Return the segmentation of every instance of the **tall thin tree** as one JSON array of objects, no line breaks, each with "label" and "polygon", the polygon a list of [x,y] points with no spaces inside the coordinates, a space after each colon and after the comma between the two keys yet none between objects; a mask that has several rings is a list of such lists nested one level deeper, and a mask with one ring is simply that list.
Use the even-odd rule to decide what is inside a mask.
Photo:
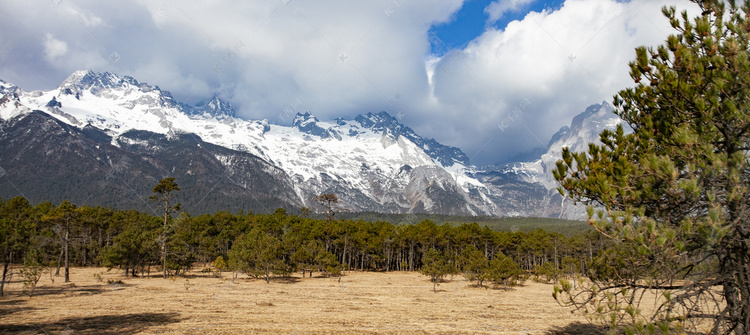
[{"label": "tall thin tree", "polygon": [[168,224],[170,216],[170,213],[179,211],[181,207],[179,203],[175,203],[177,196],[176,191],[180,191],[174,177],[170,177],[160,180],[159,182],[153,189],[154,195],[150,196],[150,199],[160,204],[163,204],[163,229],[160,240],[161,244],[161,257],[163,268],[163,277],[167,279],[167,251],[168,229]]},{"label": "tall thin tree", "polygon": [[327,221],[332,221],[335,214],[333,208],[333,204],[338,203],[339,199],[335,194],[331,193],[326,193],[328,194],[323,194],[315,196],[315,200],[325,207],[327,211]]},{"label": "tall thin tree", "polygon": [[72,204],[67,200],[65,200],[49,214],[41,218],[45,221],[52,222],[55,226],[55,231],[60,237],[61,250],[56,272],[55,275],[59,275],[60,268],[64,263],[64,280],[66,283],[70,281],[69,272],[69,250],[71,238],[70,233],[71,229],[75,223],[77,213],[76,209],[76,205]]}]

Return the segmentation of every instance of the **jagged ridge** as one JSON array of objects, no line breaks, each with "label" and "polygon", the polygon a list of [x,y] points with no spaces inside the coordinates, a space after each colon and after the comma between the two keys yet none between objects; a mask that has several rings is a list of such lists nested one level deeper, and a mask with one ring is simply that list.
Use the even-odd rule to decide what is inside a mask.
[{"label": "jagged ridge", "polygon": [[[271,196],[264,199],[267,205],[316,207],[315,194],[332,192],[338,194],[343,210],[394,213],[419,212],[462,215],[499,215],[579,218],[581,208],[573,207],[557,193],[551,171],[564,145],[577,151],[584,150],[589,142],[596,141],[602,129],[615,127],[620,121],[606,102],[591,106],[551,137],[548,151],[537,160],[481,169],[474,167],[460,149],[443,145],[432,139],[424,139],[386,112],[364,114],[349,120],[320,121],[310,112],[298,113],[291,127],[270,124],[265,120],[244,120],[237,118],[233,106],[217,97],[192,107],[176,101],[170,93],[127,76],[78,70],[54,90],[26,92],[11,84],[0,81],[0,137],[7,139],[1,150],[9,155],[0,158],[0,170],[34,185],[34,178],[42,184],[46,176],[18,172],[33,165],[50,170],[60,169],[60,164],[70,164],[69,170],[87,171],[90,167],[73,159],[13,160],[28,152],[12,153],[19,147],[10,145],[14,136],[46,132],[51,127],[49,122],[32,123],[42,129],[8,130],[30,115],[45,115],[64,127],[66,135],[46,144],[43,152],[32,152],[39,158],[53,151],[72,152],[64,148],[83,138],[96,141],[85,149],[100,161],[107,161],[118,155],[129,155],[128,162],[147,162],[152,165],[128,165],[143,172],[139,180],[153,181],[174,173],[207,195],[204,200],[221,207],[218,195],[232,189],[241,203],[254,199],[243,190]],[[231,176],[213,188],[204,188],[191,180],[212,183],[209,178],[197,178],[202,174]],[[84,178],[99,178],[101,174],[83,175],[78,183],[91,183]],[[254,159],[253,168],[241,168],[236,165]],[[0,196],[6,197],[16,195],[10,186]],[[123,170],[118,168],[109,171],[115,175]],[[92,199],[107,198],[94,193]],[[176,156],[175,146],[182,149]]]},{"label": "jagged ridge", "polygon": [[[414,212],[471,215],[477,214],[498,215],[497,210],[484,193],[484,186],[467,173],[468,159],[459,149],[443,146],[433,140],[425,140],[384,112],[360,116],[353,121],[320,122],[310,113],[300,114],[293,127],[271,125],[265,120],[256,121],[236,119],[233,107],[216,97],[204,104],[191,107],[176,101],[170,93],[127,76],[78,70],[54,90],[10,93],[10,85],[3,85],[3,107],[0,112],[4,120],[31,115],[32,108],[42,110],[56,120],[81,131],[104,134],[111,146],[139,156],[144,160],[165,158],[149,157],[159,150],[134,151],[138,146],[165,145],[161,140],[154,144],[131,136],[135,130],[154,134],[148,138],[161,138],[168,143],[185,140],[183,134],[191,134],[199,140],[192,149],[198,151],[209,144],[257,157],[283,172],[291,182],[299,205],[314,206],[313,195],[325,192],[338,193],[343,207],[350,210],[370,210],[395,213]],[[222,155],[212,151],[227,170],[232,168],[236,154]],[[14,164],[0,161],[12,169]],[[262,192],[273,192],[266,187]],[[285,203],[296,203],[286,198]]]}]

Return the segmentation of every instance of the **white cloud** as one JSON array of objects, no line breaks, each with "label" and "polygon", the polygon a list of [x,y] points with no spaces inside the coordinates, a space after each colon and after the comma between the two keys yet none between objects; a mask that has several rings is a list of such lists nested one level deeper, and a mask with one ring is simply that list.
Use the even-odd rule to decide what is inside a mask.
[{"label": "white cloud", "polygon": [[46,59],[50,62],[54,62],[58,58],[64,56],[68,51],[68,47],[66,42],[57,39],[51,34],[47,32],[46,37],[43,43],[44,45],[44,50]]},{"label": "white cloud", "polygon": [[[431,58],[428,31],[432,25],[449,20],[461,6],[463,0],[384,0],[360,2],[320,1],[201,1],[124,1],[67,0],[57,5],[48,1],[8,2],[0,13],[0,47],[4,58],[0,62],[0,78],[21,85],[26,89],[48,89],[56,86],[73,71],[84,68],[122,73],[171,91],[178,98],[194,103],[218,93],[240,107],[239,114],[249,118],[267,118],[270,122],[289,123],[294,112],[310,110],[320,118],[353,117],[359,113],[386,110],[424,135],[461,148],[478,163],[489,163],[544,145],[553,132],[591,104],[610,99],[620,89],[630,85],[627,62],[632,59],[634,46],[660,44],[671,30],[659,10],[664,3],[679,3],[682,9],[690,4],[687,0],[631,0],[627,5],[610,0],[569,0],[556,12],[530,13],[522,20],[509,23],[504,30],[489,30],[470,43],[468,47],[437,59]],[[509,1],[499,0],[486,8],[493,18],[507,13]]]},{"label": "white cloud", "polygon": [[71,7],[68,11],[71,16],[77,21],[86,27],[95,27],[104,24],[104,21],[100,18],[90,13],[84,13],[79,10]]},{"label": "white cloud", "polygon": [[437,65],[433,81],[434,85],[432,110],[440,110],[441,123],[454,125],[450,131],[441,133],[430,127],[416,127],[421,131],[443,137],[443,141],[460,145],[475,162],[488,163],[545,145],[554,132],[591,104],[610,100],[618,91],[632,85],[627,64],[634,56],[634,48],[640,45],[655,45],[662,43],[671,29],[659,10],[666,3],[679,3],[681,8],[685,8],[687,1],[634,0],[625,5],[611,0],[568,0],[561,9],[553,12],[530,13],[523,20],[511,22],[504,30],[491,29],[476,39],[464,50],[444,56]]}]

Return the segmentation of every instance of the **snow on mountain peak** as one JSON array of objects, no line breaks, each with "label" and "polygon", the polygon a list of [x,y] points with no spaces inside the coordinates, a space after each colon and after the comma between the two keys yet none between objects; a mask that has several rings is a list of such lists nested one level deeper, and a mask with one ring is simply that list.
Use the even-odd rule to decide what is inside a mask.
[{"label": "snow on mountain peak", "polygon": [[21,114],[27,113],[29,109],[22,105],[19,99],[19,93],[20,89],[16,86],[7,82],[0,80],[0,120],[7,120]]},{"label": "snow on mountain peak", "polygon": [[[340,134],[334,127],[334,125],[330,125],[327,123],[322,123],[313,115],[308,111],[303,114],[298,112],[293,120],[292,127],[294,127],[304,134],[313,135],[321,138],[322,139],[334,138],[339,141],[343,140]],[[327,126],[327,128],[320,126],[320,124]]]},{"label": "snow on mountain peak", "polygon": [[293,128],[294,127],[305,127],[311,124],[314,124],[320,121],[313,114],[308,111],[304,113],[298,112],[295,117],[292,123]]},{"label": "snow on mountain peak", "polygon": [[[91,70],[80,70],[75,72],[63,81],[59,87],[61,90],[64,89],[92,90],[92,93],[102,90],[123,89],[131,89],[147,91],[154,89],[158,90],[158,87],[152,87],[146,83],[141,83],[129,76],[122,76],[108,72],[98,73]],[[165,93],[171,98],[170,94],[167,92]]]},{"label": "snow on mountain peak", "polygon": [[[51,116],[76,128],[96,128],[110,136],[114,145],[129,139],[127,134],[134,130],[162,134],[166,140],[177,140],[180,134],[194,134],[206,142],[223,147],[252,154],[281,169],[291,178],[302,202],[311,203],[312,195],[334,191],[353,210],[381,210],[389,212],[449,210],[454,213],[496,215],[497,209],[481,197],[483,185],[469,174],[468,158],[457,148],[444,146],[432,139],[426,140],[385,112],[360,115],[354,120],[321,121],[309,112],[297,114],[292,126],[269,125],[266,120],[258,121],[235,118],[233,106],[215,96],[206,103],[190,106],[173,99],[170,93],[128,77],[109,73],[98,73],[86,70],[73,73],[55,90],[24,93],[20,89],[14,101],[0,106],[0,117],[5,119],[37,109],[45,111]],[[14,95],[4,94],[4,98]]]},{"label": "snow on mountain peak", "polygon": [[[333,192],[340,196],[343,206],[351,210],[371,210],[387,212],[421,211],[430,212],[448,211],[460,214],[508,215],[504,203],[547,204],[551,201],[561,201],[553,191],[557,184],[550,174],[564,146],[576,151],[587,150],[588,143],[598,141],[602,129],[612,129],[622,122],[613,112],[614,108],[607,101],[590,106],[554,135],[550,141],[547,152],[535,161],[518,163],[489,171],[478,171],[460,149],[444,145],[432,139],[425,139],[385,111],[358,115],[352,120],[340,118],[330,121],[321,121],[310,112],[298,113],[291,126],[271,125],[266,120],[258,121],[236,118],[233,106],[216,95],[206,102],[192,106],[176,101],[168,92],[126,76],[84,70],[73,73],[55,90],[26,92],[11,84],[0,81],[0,119],[6,120],[41,110],[60,121],[77,128],[97,129],[111,137],[113,144],[130,141],[128,133],[132,130],[163,135],[168,141],[179,139],[181,134],[194,134],[205,142],[240,152],[251,153],[287,175],[301,203],[312,207],[314,194]],[[216,158],[229,169],[234,169],[235,162],[227,155]],[[529,202],[528,196],[545,197],[537,202]],[[526,193],[516,191],[527,186],[532,188]]]},{"label": "snow on mountain peak", "polygon": [[68,87],[80,84],[80,83],[88,81],[87,78],[92,78],[96,76],[95,72],[91,70],[79,70],[74,72],[69,76],[61,83],[60,87]]},{"label": "snow on mountain peak", "polygon": [[585,111],[574,117],[570,126],[564,126],[557,133],[553,135],[549,143],[547,152],[537,161],[531,162],[514,163],[506,167],[506,171],[511,171],[520,176],[528,182],[538,182],[548,189],[555,189],[558,185],[552,175],[552,171],[555,167],[557,162],[562,156],[562,149],[566,147],[575,152],[588,150],[588,143],[599,142],[599,134],[605,129],[613,129],[623,121],[614,113],[614,107],[604,100],[601,104],[595,104],[587,107]]},{"label": "snow on mountain peak", "polygon": [[6,82],[2,80],[0,80],[0,94],[4,94],[12,92],[14,92],[18,89],[17,86],[14,85]]},{"label": "snow on mountain peak", "polygon": [[364,128],[378,132],[382,132],[395,138],[402,136],[415,143],[431,157],[442,164],[445,167],[450,167],[456,164],[466,167],[471,165],[468,157],[459,148],[442,145],[433,139],[426,139],[420,136],[410,128],[402,124],[395,118],[384,111],[377,113],[369,113],[357,116],[354,120]]},{"label": "snow on mountain peak", "polygon": [[582,113],[574,117],[571,123],[570,128],[574,131],[580,131],[584,126],[585,122],[591,123],[592,122],[597,122],[603,119],[607,119],[612,118],[614,109],[612,105],[605,101],[600,104],[595,104],[590,106]]},{"label": "snow on mountain peak", "polygon": [[215,117],[221,119],[236,116],[236,111],[230,102],[225,101],[218,97],[218,95],[214,95],[210,100],[204,103],[198,103],[193,107],[183,104],[180,105],[186,114],[207,117]]},{"label": "snow on mountain peak", "polygon": [[411,131],[411,130],[399,123],[397,119],[394,118],[384,111],[378,113],[374,113],[370,112],[364,115],[358,115],[355,119],[362,127],[370,129],[377,131],[390,130],[396,132],[405,128]]}]

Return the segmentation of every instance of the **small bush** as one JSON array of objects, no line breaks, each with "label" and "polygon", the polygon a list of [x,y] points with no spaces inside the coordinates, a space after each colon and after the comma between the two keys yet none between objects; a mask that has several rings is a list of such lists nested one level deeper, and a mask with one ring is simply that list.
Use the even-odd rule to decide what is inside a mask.
[{"label": "small bush", "polygon": [[116,285],[124,285],[124,282],[121,280],[107,279],[107,284],[115,286]]},{"label": "small bush", "polygon": [[32,297],[39,280],[43,274],[44,268],[32,257],[26,257],[23,268],[20,269],[20,274],[23,279],[23,283],[24,293],[31,297]]},{"label": "small bush", "polygon": [[498,253],[490,263],[490,266],[488,274],[491,281],[498,285],[503,285],[507,287],[510,287],[522,284],[527,278],[524,270],[520,266],[520,265],[502,253]]},{"label": "small bush", "polygon": [[94,273],[94,275],[93,275],[95,279],[99,282],[103,282],[103,272],[97,272],[99,273]]},{"label": "small bush", "polygon": [[541,265],[536,266],[533,271],[535,276],[534,281],[548,283],[551,281],[556,283],[560,278],[562,274],[562,270],[558,269],[552,262],[548,262]]}]

